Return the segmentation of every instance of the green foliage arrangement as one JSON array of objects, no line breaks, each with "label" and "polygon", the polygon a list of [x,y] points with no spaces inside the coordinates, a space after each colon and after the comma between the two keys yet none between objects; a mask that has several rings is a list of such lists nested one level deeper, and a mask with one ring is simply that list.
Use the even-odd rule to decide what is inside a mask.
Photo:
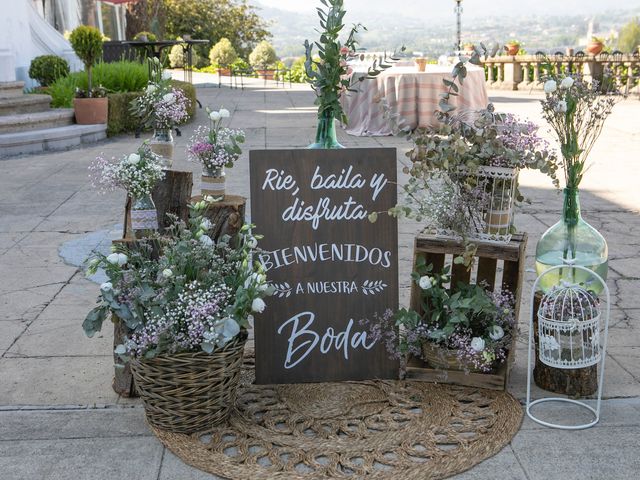
[{"label": "green foliage arrangement", "polygon": [[101,59],[103,50],[103,40],[101,32],[97,28],[83,25],[73,30],[70,36],[69,40],[73,49],[76,54],[84,64],[88,79],[87,84],[87,96],[92,98],[93,94],[92,71],[94,65]]},{"label": "green foliage arrangement", "polygon": [[39,82],[41,86],[46,87],[55,82],[58,78],[67,76],[70,71],[69,64],[65,59],[55,55],[42,55],[34,58],[31,62],[29,70],[29,76]]},{"label": "green foliage arrangement", "polygon": [[277,56],[274,48],[267,40],[263,40],[254,48],[249,57],[249,63],[255,68],[264,70],[273,65],[277,60]]},{"label": "green foliage arrangement", "polygon": [[211,64],[215,64],[224,67],[230,67],[238,58],[238,54],[228,38],[223,38],[212,47],[209,53],[209,57]]},{"label": "green foliage arrangement", "polygon": [[632,20],[623,26],[619,33],[617,46],[620,51],[627,53],[634,53],[640,46],[640,19],[635,16]]},{"label": "green foliage arrangement", "polygon": [[211,41],[210,45],[196,46],[195,48],[203,58],[208,57],[209,47],[222,38],[226,38],[230,40],[236,51],[241,57],[246,58],[256,44],[270,36],[267,22],[260,17],[253,6],[243,0],[164,0],[164,4],[166,19],[166,33],[168,37],[173,38],[189,33],[195,39],[206,39]]}]

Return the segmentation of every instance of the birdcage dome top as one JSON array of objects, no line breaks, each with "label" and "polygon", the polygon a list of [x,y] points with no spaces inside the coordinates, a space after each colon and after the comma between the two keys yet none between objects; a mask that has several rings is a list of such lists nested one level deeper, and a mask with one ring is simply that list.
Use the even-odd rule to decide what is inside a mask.
[{"label": "birdcage dome top", "polygon": [[592,292],[579,285],[564,283],[553,288],[543,296],[538,312],[538,316],[542,319],[560,322],[567,321],[565,322],[586,321],[596,318],[600,313],[600,303],[598,297]]}]

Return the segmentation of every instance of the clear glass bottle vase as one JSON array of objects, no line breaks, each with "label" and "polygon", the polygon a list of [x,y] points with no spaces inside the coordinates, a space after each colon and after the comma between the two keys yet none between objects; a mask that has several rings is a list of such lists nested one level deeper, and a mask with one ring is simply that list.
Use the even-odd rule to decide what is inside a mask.
[{"label": "clear glass bottle vase", "polygon": [[318,114],[318,121],[315,142],[306,147],[309,149],[341,149],[346,148],[338,142],[337,137],[333,110],[327,109]]},{"label": "clear glass bottle vase", "polygon": [[545,276],[540,283],[543,292],[548,292],[551,288],[564,282],[575,284],[581,284],[588,289],[593,289],[595,293],[599,293],[602,288],[595,278],[587,273],[570,267],[572,265],[580,265],[594,271],[606,281],[608,269],[608,249],[606,241],[602,235],[582,218],[580,209],[579,192],[578,188],[564,188],[564,197],[563,214],[561,220],[547,230],[538,241],[536,248],[536,269],[538,276],[552,266],[567,264],[567,268],[560,269],[551,274]]},{"label": "clear glass bottle vase", "polygon": [[226,187],[226,175],[223,167],[210,168],[203,165],[203,169],[201,179],[201,195],[204,197],[211,197],[212,201],[216,201],[216,202],[224,200]]},{"label": "clear glass bottle vase", "polygon": [[139,239],[144,238],[149,236],[158,230],[158,224],[157,211],[153,200],[150,194],[132,197],[131,208],[131,225],[133,232],[135,238]]},{"label": "clear glass bottle vase", "polygon": [[160,156],[162,160],[162,164],[164,168],[169,168],[172,166],[174,150],[174,143],[171,128],[165,127],[156,127],[154,130],[153,136],[149,142],[149,144],[151,151]]}]

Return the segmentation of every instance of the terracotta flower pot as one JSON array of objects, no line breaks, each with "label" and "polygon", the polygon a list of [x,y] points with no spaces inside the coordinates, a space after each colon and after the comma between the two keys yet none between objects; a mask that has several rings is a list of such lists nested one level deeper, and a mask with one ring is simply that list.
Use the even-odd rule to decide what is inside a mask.
[{"label": "terracotta flower pot", "polygon": [[425,72],[427,63],[427,59],[425,58],[417,58],[415,61],[416,64],[419,72]]},{"label": "terracotta flower pot", "polygon": [[73,102],[76,122],[78,124],[84,125],[91,124],[106,124],[108,120],[108,98],[105,97],[101,98],[75,98]]},{"label": "terracotta flower pot", "polygon": [[602,42],[596,41],[592,41],[587,44],[586,49],[587,53],[588,53],[595,56],[602,52],[604,45]]},{"label": "terracotta flower pot", "polygon": [[257,70],[258,77],[261,79],[266,80],[274,80],[275,70],[271,69],[266,69],[264,70]]},{"label": "terracotta flower pot", "polygon": [[512,56],[517,55],[518,52],[520,48],[520,45],[516,43],[509,43],[505,45],[507,55],[511,55]]},{"label": "terracotta flower pot", "polygon": [[218,71],[219,74],[223,76],[230,76],[231,74],[231,69],[229,68],[219,68]]}]

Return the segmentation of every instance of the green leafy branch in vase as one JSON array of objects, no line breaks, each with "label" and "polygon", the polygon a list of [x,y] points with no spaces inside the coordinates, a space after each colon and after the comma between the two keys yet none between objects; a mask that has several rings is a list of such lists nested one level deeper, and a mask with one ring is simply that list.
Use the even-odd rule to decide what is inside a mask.
[{"label": "green leafy branch in vase", "polygon": [[[389,57],[385,54],[381,61],[375,60],[365,73],[358,75],[352,75],[353,71],[348,65],[348,61],[356,58],[356,51],[357,45],[356,36],[360,30],[367,30],[362,24],[354,24],[343,44],[339,41],[339,37],[345,25],[343,23],[346,12],[344,8],[344,0],[319,0],[327,9],[317,8],[321,28],[319,40],[311,43],[306,39],[304,44],[306,57],[305,68],[310,83],[317,96],[315,103],[319,108],[318,117],[328,116],[335,118],[345,124],[349,121],[340,102],[341,95],[347,91],[355,92],[354,85],[367,79],[373,78],[392,65],[392,61],[397,61],[395,55]],[[318,49],[318,57],[314,58],[313,54],[314,46]]]}]

